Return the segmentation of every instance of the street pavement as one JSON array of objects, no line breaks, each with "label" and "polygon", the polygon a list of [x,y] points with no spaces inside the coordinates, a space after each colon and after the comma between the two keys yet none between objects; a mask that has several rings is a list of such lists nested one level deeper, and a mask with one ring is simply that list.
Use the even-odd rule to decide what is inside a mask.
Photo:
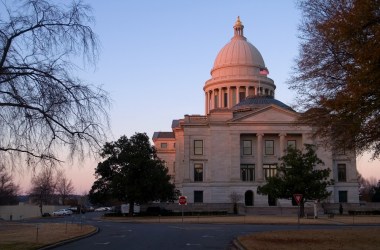
[{"label": "street pavement", "polygon": [[53,247],[56,249],[72,249],[76,250],[93,249],[169,249],[232,249],[232,240],[238,236],[257,232],[281,230],[327,229],[342,228],[342,225],[302,225],[298,226],[297,224],[281,225],[250,224],[196,223],[161,223],[155,218],[152,223],[133,221],[131,222],[127,220],[121,221],[104,220],[100,218],[101,213],[88,213],[84,215],[74,215],[69,217],[44,219],[43,222],[65,223],[90,224],[99,228],[99,232],[92,236]]}]

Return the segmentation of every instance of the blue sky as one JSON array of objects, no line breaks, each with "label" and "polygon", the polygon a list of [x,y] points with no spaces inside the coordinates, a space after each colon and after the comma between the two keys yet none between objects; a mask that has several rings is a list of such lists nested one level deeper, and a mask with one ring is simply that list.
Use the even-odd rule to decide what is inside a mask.
[{"label": "blue sky", "polygon": [[[96,22],[93,28],[98,35],[101,44],[100,57],[95,69],[90,68],[80,74],[83,79],[102,86],[111,95],[112,105],[110,116],[112,133],[108,140],[116,140],[122,135],[130,136],[137,132],[146,132],[151,138],[154,131],[171,131],[171,120],[182,118],[186,114],[204,114],[204,84],[210,77],[210,71],[217,53],[233,36],[233,25],[239,15],[244,26],[244,35],[261,53],[270,72],[269,77],[273,79],[277,87],[276,98],[289,105],[293,104],[295,93],[287,89],[286,82],[290,75],[294,60],[298,52],[297,26],[300,22],[300,14],[293,0],[157,0],[115,0],[111,1],[85,0],[84,2],[92,6]],[[96,162],[90,161],[85,163],[77,163],[67,169],[68,176],[72,178],[79,194],[89,190],[94,179],[93,175]],[[368,174],[380,177],[378,161]],[[29,177],[23,177],[20,181],[29,183]]]},{"label": "blue sky", "polygon": [[288,90],[285,82],[289,74],[293,59],[297,51],[296,27],[299,20],[299,15],[292,1],[205,1],[201,0],[187,1],[112,1],[112,4],[101,1],[88,1],[93,8],[96,19],[95,30],[98,34],[102,45],[100,60],[97,66],[97,70],[86,77],[103,86],[110,94],[113,100],[112,115],[112,126],[113,136],[116,140],[122,134],[131,135],[135,132],[145,132],[150,136],[156,131],[170,130],[172,119],[182,118],[184,114],[204,114],[204,94],[202,89],[206,80],[210,79],[210,71],[218,51],[229,41],[233,34],[233,25],[238,15],[245,26],[245,36],[261,51],[271,76],[277,85],[276,97],[289,104],[294,94]]}]

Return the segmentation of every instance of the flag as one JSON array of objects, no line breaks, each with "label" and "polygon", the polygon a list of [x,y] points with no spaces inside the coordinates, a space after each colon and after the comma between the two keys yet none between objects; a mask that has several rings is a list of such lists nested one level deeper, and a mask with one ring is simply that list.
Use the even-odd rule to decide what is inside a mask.
[{"label": "flag", "polygon": [[260,68],[260,72],[258,72],[262,75],[268,75],[269,73],[268,69],[266,68]]}]

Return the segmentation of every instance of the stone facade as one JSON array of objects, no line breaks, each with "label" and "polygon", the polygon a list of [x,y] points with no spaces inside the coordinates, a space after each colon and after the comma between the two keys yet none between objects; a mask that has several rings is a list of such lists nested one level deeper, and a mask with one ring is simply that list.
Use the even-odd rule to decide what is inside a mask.
[{"label": "stone facade", "polygon": [[159,157],[165,161],[176,187],[187,197],[189,203],[220,204],[231,203],[231,194],[236,194],[242,197],[241,203],[247,206],[259,207],[272,206],[292,206],[292,202],[288,200],[280,200],[274,201],[268,197],[257,194],[257,187],[264,184],[267,177],[276,174],[276,167],[279,163],[279,158],[283,156],[286,148],[290,145],[302,150],[304,144],[313,144],[318,146],[317,153],[318,157],[322,159],[325,165],[320,167],[332,169],[331,178],[335,180],[335,185],[328,188],[332,193],[331,197],[323,202],[334,203],[342,202],[359,203],[356,163],[356,155],[352,152],[344,152],[336,153],[320,144],[319,140],[312,137],[313,128],[296,122],[301,114],[274,98],[275,94],[275,87],[273,80],[267,77],[268,72],[261,55],[255,47],[247,41],[243,34],[243,26],[239,18],[234,27],[234,36],[228,44],[219,52],[211,72],[211,79],[205,82],[205,115],[185,115],[183,119],[174,120],[172,124],[172,132],[155,132],[153,138]]}]

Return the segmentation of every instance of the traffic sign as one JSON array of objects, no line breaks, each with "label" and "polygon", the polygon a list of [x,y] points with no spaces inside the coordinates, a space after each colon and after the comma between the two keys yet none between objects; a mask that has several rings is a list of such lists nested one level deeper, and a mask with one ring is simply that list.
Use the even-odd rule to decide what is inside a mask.
[{"label": "traffic sign", "polygon": [[180,196],[179,199],[179,204],[182,205],[187,205],[187,197],[185,196]]},{"label": "traffic sign", "polygon": [[293,194],[293,198],[294,198],[297,204],[298,205],[299,205],[302,199],[303,195],[301,194]]}]

